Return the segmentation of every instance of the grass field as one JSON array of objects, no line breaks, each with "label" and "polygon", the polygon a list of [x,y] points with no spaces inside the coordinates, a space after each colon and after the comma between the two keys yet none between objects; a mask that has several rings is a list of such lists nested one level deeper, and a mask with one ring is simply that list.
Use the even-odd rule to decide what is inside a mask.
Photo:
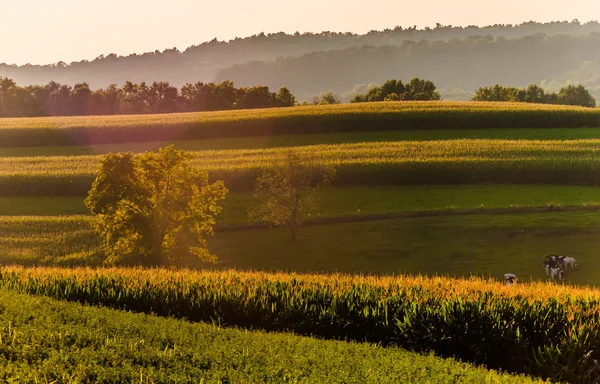
[{"label": "grass field", "polygon": [[[600,286],[600,270],[595,268],[597,251],[600,247],[600,213],[561,212],[520,215],[499,215],[447,216],[307,226],[298,231],[298,241],[290,242],[290,233],[284,229],[272,229],[220,232],[209,241],[209,249],[221,259],[218,268],[261,269],[270,270],[374,273],[378,274],[401,273],[459,276],[478,275],[501,279],[504,273],[515,273],[522,281],[546,279],[543,264],[545,254],[567,254],[577,259],[581,269],[567,275],[567,283]],[[4,218],[0,219],[0,263],[10,263],[56,265],[98,265],[101,256],[96,251],[99,241],[90,229],[89,217],[81,216],[61,217],[24,217]],[[201,266],[191,261],[190,266]]]},{"label": "grass field", "polygon": [[[333,217],[408,212],[420,212],[433,210],[487,208],[538,207],[547,207],[551,204],[557,207],[581,207],[600,204],[600,188],[596,187],[568,186],[514,185],[443,185],[439,186],[383,186],[339,188],[331,187],[319,191],[318,195],[322,201],[313,217]],[[80,215],[89,213],[83,202],[83,197],[0,197],[0,216],[37,216]],[[218,218],[219,224],[242,224],[247,222],[247,210],[255,201],[251,193],[241,193],[231,192],[223,203],[224,210]]]},{"label": "grass field", "polygon": [[0,329],[2,359],[0,378],[5,381],[17,380],[21,383],[38,382],[187,382],[338,383],[394,383],[398,382],[423,383],[525,383],[542,382],[521,376],[512,376],[430,356],[423,356],[394,348],[381,348],[373,345],[320,340],[285,334],[271,334],[230,329],[221,329],[207,324],[191,324],[184,321],[61,302],[41,297],[35,297],[2,291],[0,295],[0,322],[4,325]]},{"label": "grass field", "polygon": [[337,133],[342,132],[420,129],[499,128],[545,128],[600,127],[600,111],[589,108],[513,103],[417,102],[383,102],[379,103],[348,104],[325,106],[317,106],[178,114],[153,115],[64,117],[38,118],[5,118],[0,121],[0,146],[7,147],[32,146],[91,145],[107,143],[186,140],[225,137],[267,136],[282,134]]}]

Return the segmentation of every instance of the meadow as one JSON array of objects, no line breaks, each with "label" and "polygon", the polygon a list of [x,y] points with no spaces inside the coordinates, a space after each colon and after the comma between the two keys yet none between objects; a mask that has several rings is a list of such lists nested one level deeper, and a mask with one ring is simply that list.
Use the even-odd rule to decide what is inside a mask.
[{"label": "meadow", "polygon": [[437,356],[452,357],[498,369],[570,382],[584,382],[599,376],[600,370],[595,349],[600,339],[600,293],[596,290],[543,284],[519,285],[511,287],[478,279],[459,280],[402,276],[380,277],[373,276],[272,274],[230,271],[220,272],[148,269],[59,269],[45,268],[29,269],[10,267],[0,269],[0,285],[17,292],[47,296],[58,299],[183,319],[272,331],[285,331],[331,339],[373,342],[402,347],[415,351],[435,352]]},{"label": "meadow", "polygon": [[[384,275],[393,273],[422,274],[430,276],[468,277],[472,275],[501,280],[504,273],[516,273],[523,282],[546,280],[543,264],[545,254],[556,253],[574,256],[581,266],[579,270],[567,274],[565,283],[600,287],[600,271],[595,267],[600,238],[600,214],[595,212],[553,212],[522,214],[483,214],[357,221],[323,225],[310,225],[300,228],[296,242],[290,242],[289,230],[279,228],[229,231],[218,230],[215,236],[209,239],[209,249],[221,259],[217,265],[200,263],[195,260],[185,260],[177,265],[199,268],[310,272],[340,272]],[[89,216],[69,216],[65,217],[14,217],[0,219],[0,263],[5,264],[60,266],[100,266],[102,259],[100,241],[91,229],[91,222]]]},{"label": "meadow", "polygon": [[84,145],[156,141],[169,141],[226,137],[266,136],[285,134],[331,133],[417,129],[504,128],[551,128],[600,127],[600,112],[591,108],[516,103],[462,102],[380,102],[318,106],[175,114],[153,115],[64,117],[34,118],[3,118],[0,122],[0,147]]},{"label": "meadow", "polygon": [[[600,200],[600,187],[549,185],[483,185],[390,186],[328,187],[316,192],[320,202],[309,221],[324,218],[337,218],[405,213],[426,213],[433,211],[448,215],[458,212],[485,212],[490,209],[540,208],[581,210],[596,209]],[[84,197],[62,197],[58,196],[24,197],[0,197],[0,216],[36,216],[81,215],[89,214],[89,209],[84,206]],[[244,224],[248,222],[247,210],[256,202],[251,192],[241,193],[232,191],[222,203],[223,211],[217,218],[217,223],[223,226]]]},{"label": "meadow", "polygon": [[25,295],[3,290],[0,294],[1,351],[0,380],[9,381],[17,376],[20,383],[58,382],[82,383],[87,382],[151,382],[186,382],[219,383],[255,382],[268,383],[408,383],[431,382],[492,383],[539,383],[543,382],[522,376],[513,376],[430,355],[421,355],[394,348],[385,348],[372,344],[320,340],[292,335],[230,329],[223,329],[211,324],[192,324],[185,321],[56,301],[48,298]]}]

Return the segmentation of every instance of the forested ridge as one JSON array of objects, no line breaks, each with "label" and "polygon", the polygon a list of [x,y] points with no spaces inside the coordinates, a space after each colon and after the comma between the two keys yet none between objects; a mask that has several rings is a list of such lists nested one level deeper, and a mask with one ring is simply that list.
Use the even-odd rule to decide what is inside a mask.
[{"label": "forested ridge", "polygon": [[171,86],[182,87],[187,83],[199,81],[205,83],[232,80],[237,86],[246,87],[261,84],[277,90],[285,85],[300,101],[309,100],[315,95],[330,90],[339,94],[344,102],[358,94],[367,92],[370,84],[381,84],[389,78],[427,78],[436,83],[443,99],[470,99],[478,87],[496,84],[518,87],[537,84],[554,91],[567,84],[583,84],[597,97],[600,93],[600,72],[596,65],[600,54],[596,48],[600,40],[600,22],[581,23],[574,19],[570,22],[535,23],[529,22],[517,25],[505,25],[456,27],[439,24],[432,28],[398,27],[360,34],[326,31],[319,33],[260,33],[249,37],[223,41],[212,40],[180,50],[176,48],[125,56],[106,53],[94,59],[68,63],[61,62],[45,65],[24,65],[0,64],[0,76],[11,78],[22,86],[55,82],[65,84],[87,83],[93,89],[108,87],[112,84],[136,83],[169,82]]}]

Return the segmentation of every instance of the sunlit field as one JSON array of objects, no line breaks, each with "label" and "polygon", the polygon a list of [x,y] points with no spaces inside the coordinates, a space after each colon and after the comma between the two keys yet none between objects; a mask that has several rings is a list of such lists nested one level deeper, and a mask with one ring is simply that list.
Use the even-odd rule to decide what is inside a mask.
[{"label": "sunlit field", "polygon": [[197,321],[212,321],[219,318],[219,324],[277,331],[290,331],[319,337],[378,342],[384,345],[397,345],[417,351],[433,351],[438,355],[448,357],[453,356],[490,367],[571,381],[592,376],[597,369],[590,357],[593,351],[583,356],[582,351],[588,351],[600,342],[599,309],[600,292],[589,289],[562,287],[551,284],[525,284],[509,287],[479,279],[463,280],[401,276],[384,277],[366,276],[245,273],[236,271],[208,272],[126,269],[39,269],[3,268],[0,272],[0,284],[9,289],[67,300]]},{"label": "sunlit field", "polygon": [[[433,382],[527,382],[528,378],[495,372],[487,369],[571,382],[600,375],[595,347],[600,341],[600,270],[596,255],[600,245],[600,113],[596,109],[508,103],[402,102],[163,115],[0,119],[0,320],[13,321],[0,331],[0,346],[13,337],[7,365],[0,367],[0,376],[9,369],[33,380],[57,380],[62,361],[47,357],[44,364],[30,364],[32,345],[50,357],[67,348],[80,370],[79,380],[95,380],[86,374],[124,354],[136,360],[135,368],[101,371],[108,382],[119,374],[139,380],[189,381],[196,371],[183,371],[184,364],[203,367],[204,378],[286,382],[303,379],[330,382],[339,366],[361,366],[358,370],[344,371],[345,382],[393,382],[413,378]],[[215,265],[184,258],[169,269],[130,269],[124,266],[105,269],[102,245],[84,202],[104,153],[153,150],[169,142],[193,152],[193,166],[207,171],[211,180],[223,180],[230,191],[207,247],[220,260]],[[252,188],[258,175],[286,156],[290,147],[322,164],[335,165],[338,171],[332,185],[318,192],[320,202],[291,240],[290,230],[250,222],[247,212],[254,202]],[[549,282],[542,263],[549,253],[576,257],[580,269],[568,272],[564,282]],[[501,284],[504,273],[516,273],[520,282],[511,288]],[[271,358],[279,370],[258,368]],[[469,366],[439,357],[451,357],[482,366]],[[84,308],[54,299],[107,308]],[[62,333],[74,336],[67,347]],[[276,350],[264,346],[280,342]],[[300,363],[289,356],[305,356]],[[263,331],[297,333],[277,335]],[[86,329],[99,329],[96,337]],[[385,373],[381,361],[390,362]],[[172,331],[151,332],[154,327]]]},{"label": "sunlit field", "polygon": [[[600,185],[600,159],[597,155],[600,140],[493,140],[454,140],[410,142],[406,141],[305,146],[295,148],[300,154],[309,154],[317,161],[338,166],[338,173],[333,183],[338,186],[472,184],[476,183]],[[7,196],[21,195],[84,196],[90,188],[101,155],[92,156],[8,157],[0,158],[0,195]],[[255,179],[264,169],[285,156],[287,148],[268,148],[270,149],[212,150],[194,152],[193,164],[197,167],[208,171],[212,180],[223,180],[230,189],[236,191],[251,191]]]},{"label": "sunlit field", "polygon": [[125,142],[169,141],[226,137],[267,136],[271,135],[424,129],[499,128],[567,128],[600,126],[600,111],[589,108],[520,103],[459,102],[394,102],[366,103],[232,111],[153,115],[29,118],[4,118],[0,120],[0,147],[82,145],[90,145]]}]

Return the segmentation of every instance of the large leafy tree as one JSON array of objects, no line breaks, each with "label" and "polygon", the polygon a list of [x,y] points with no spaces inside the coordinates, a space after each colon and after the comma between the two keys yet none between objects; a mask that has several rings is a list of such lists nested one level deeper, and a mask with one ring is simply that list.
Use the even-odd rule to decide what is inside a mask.
[{"label": "large leafy tree", "polygon": [[292,240],[296,240],[296,230],[308,216],[312,212],[318,207],[318,201],[316,191],[330,182],[335,175],[335,167],[321,163],[316,162],[313,157],[304,156],[290,149],[282,161],[276,163],[269,167],[262,176],[258,178],[255,184],[255,197],[259,203],[249,210],[251,220],[257,222],[266,222],[278,226],[290,228],[292,236]]},{"label": "large leafy tree", "polygon": [[167,265],[189,257],[196,257],[204,261],[216,261],[216,257],[210,254],[206,245],[206,236],[212,235],[216,215],[222,210],[218,204],[228,192],[222,181],[209,184],[207,173],[194,168],[190,164],[190,154],[168,146],[153,152],[135,155],[131,153],[109,154],[101,162],[99,172],[85,203],[95,217],[95,228],[102,238],[107,264]]}]

